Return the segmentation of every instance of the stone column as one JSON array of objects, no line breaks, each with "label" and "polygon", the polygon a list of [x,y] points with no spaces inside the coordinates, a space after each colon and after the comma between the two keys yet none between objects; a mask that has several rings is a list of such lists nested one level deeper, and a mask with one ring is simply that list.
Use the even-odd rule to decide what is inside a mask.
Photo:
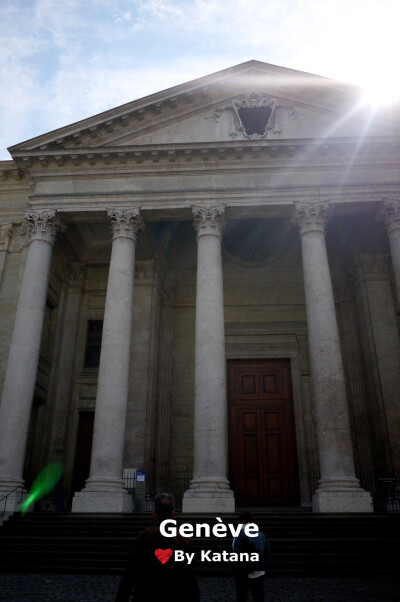
[{"label": "stone column", "polygon": [[224,323],[223,284],[221,245],[221,233],[224,209],[221,205],[211,207],[193,207],[193,213],[198,245],[197,266],[195,347],[195,389],[194,412],[194,457],[193,478],[183,498],[183,512],[234,512],[234,498],[227,479],[227,427],[226,373]]},{"label": "stone column", "polygon": [[[53,246],[57,231],[60,227],[55,210],[28,211],[25,216],[29,224],[30,234],[30,241],[16,313],[4,382],[0,410],[0,498],[14,488],[23,484],[23,470],[28,430],[36,380],[39,355]],[[7,510],[13,510],[17,505],[17,496],[7,501]]]},{"label": "stone column", "polygon": [[383,204],[378,219],[384,223],[386,227],[388,235],[391,252],[391,256],[395,280],[397,296],[397,303],[400,304],[400,199],[383,199]]},{"label": "stone column", "polygon": [[132,512],[132,500],[124,488],[122,477],[126,414],[128,391],[134,274],[136,236],[142,224],[138,208],[130,209],[110,209],[107,213],[111,221],[113,234],[112,247],[105,308],[96,405],[90,474],[82,491],[75,494],[72,506],[72,512]]},{"label": "stone column", "polygon": [[372,502],[370,494],[361,488],[355,474],[343,366],[325,238],[325,228],[327,207],[327,203],[295,203],[296,220],[300,231],[308,329],[312,382],[314,397],[321,477],[313,499],[313,512],[372,512]]}]

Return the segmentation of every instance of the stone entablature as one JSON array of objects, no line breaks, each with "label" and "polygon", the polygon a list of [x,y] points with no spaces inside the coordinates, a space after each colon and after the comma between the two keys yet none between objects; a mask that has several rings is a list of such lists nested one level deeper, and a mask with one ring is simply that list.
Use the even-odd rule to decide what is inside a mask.
[{"label": "stone entablature", "polygon": [[302,157],[307,157],[307,165],[311,160],[317,165],[337,163],[343,166],[344,161],[357,158],[355,165],[371,164],[376,167],[378,157],[378,164],[396,160],[400,155],[400,141],[395,135],[389,149],[384,139],[366,141],[360,154],[358,141],[351,138],[330,139],[325,141],[304,139],[293,140],[212,142],[159,144],[155,145],[106,146],[69,150],[71,149],[49,150],[13,150],[13,157],[17,168],[2,171],[6,177],[11,172],[17,179],[21,179],[25,171],[34,168],[35,174],[39,167],[41,173],[53,167],[75,168],[85,164],[89,169],[93,166],[107,168],[107,166],[118,166],[121,171],[132,165],[147,164],[175,164],[219,162],[246,160],[256,164],[266,160],[275,160],[277,164],[284,159],[288,161]]},{"label": "stone entablature", "polygon": [[13,181],[18,182],[24,178],[24,174],[22,170],[18,167],[16,165],[14,161],[0,161],[0,182],[7,182],[9,183]]}]

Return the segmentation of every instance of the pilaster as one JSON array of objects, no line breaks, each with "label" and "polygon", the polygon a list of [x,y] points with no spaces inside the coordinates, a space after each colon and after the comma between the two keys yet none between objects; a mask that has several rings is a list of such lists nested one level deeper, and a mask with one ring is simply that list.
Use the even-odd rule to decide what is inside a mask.
[{"label": "pilaster", "polygon": [[383,222],[386,228],[388,235],[396,287],[398,309],[400,310],[400,199],[383,199],[381,208],[378,214],[378,220]]},{"label": "pilaster", "polygon": [[72,399],[78,342],[77,338],[81,312],[86,273],[86,263],[74,262],[67,267],[65,273],[60,306],[61,312],[59,327],[58,347],[56,351],[57,362],[53,369],[49,390],[49,400],[51,408],[48,430],[48,461],[64,461],[64,457],[68,438],[68,431],[72,406]]},{"label": "pilaster", "polygon": [[1,283],[5,264],[13,229],[14,224],[11,221],[10,223],[4,224],[0,226],[0,287]]},{"label": "pilaster", "polygon": [[174,362],[174,337],[176,290],[175,286],[168,286],[163,290],[160,323],[160,338],[159,343],[158,366],[157,409],[156,431],[155,474],[155,482],[158,490],[167,490],[170,476],[169,466],[170,460],[172,418],[173,376]]},{"label": "pilaster", "polygon": [[356,472],[359,476],[362,483],[371,487],[374,479],[374,467],[372,443],[373,439],[371,428],[371,419],[369,411],[368,394],[362,359],[362,351],[357,323],[357,310],[355,302],[355,295],[351,275],[345,270],[344,266],[337,264],[333,266],[332,273],[340,337],[346,381],[348,403]]},{"label": "pilaster", "polygon": [[383,402],[381,406],[380,416],[375,419],[380,424],[381,438],[389,437],[391,456],[390,460],[397,471],[400,467],[400,431],[399,408],[400,373],[400,343],[396,318],[396,310],[390,278],[390,257],[385,254],[359,254],[358,259],[359,276],[365,289],[366,301],[371,328],[369,333],[372,340],[372,351],[376,358],[375,387]]}]

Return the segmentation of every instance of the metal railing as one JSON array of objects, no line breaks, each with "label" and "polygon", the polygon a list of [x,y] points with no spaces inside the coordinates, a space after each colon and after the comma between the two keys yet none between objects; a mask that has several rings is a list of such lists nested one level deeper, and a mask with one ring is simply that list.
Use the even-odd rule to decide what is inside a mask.
[{"label": "metal railing", "polygon": [[128,492],[133,494],[136,486],[136,469],[124,469],[123,474],[124,487],[128,490]]},{"label": "metal railing", "polygon": [[175,499],[175,504],[176,510],[180,511],[182,507],[182,501],[184,492],[188,489],[192,476],[191,471],[177,471],[168,479],[157,479],[153,485],[154,494],[165,492],[172,494]]},{"label": "metal railing", "polygon": [[192,478],[192,473],[188,471],[177,471],[168,479],[156,479],[151,486],[146,492],[145,511],[150,513],[154,508],[154,498],[157,494],[165,492],[172,494],[175,500],[175,507],[178,512],[182,509],[182,501],[184,492],[188,489],[190,481]]},{"label": "metal railing", "polygon": [[393,473],[388,475],[378,477],[370,482],[361,482],[361,484],[366,490],[370,491],[373,502],[374,511],[379,512],[400,512],[400,474]]},{"label": "metal railing", "polygon": [[24,491],[24,487],[21,485],[16,487],[7,494],[2,498],[0,500],[0,508],[2,503],[4,500],[4,507],[0,515],[0,519],[4,517],[6,513],[7,502],[9,497],[10,496],[15,492],[19,490],[20,490],[20,498],[17,503],[21,503],[22,501]]}]

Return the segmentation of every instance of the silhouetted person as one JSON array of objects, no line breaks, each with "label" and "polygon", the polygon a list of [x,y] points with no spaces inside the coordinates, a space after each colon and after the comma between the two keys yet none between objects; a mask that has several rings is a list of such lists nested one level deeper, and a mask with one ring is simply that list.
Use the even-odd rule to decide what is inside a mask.
[{"label": "silhouetted person", "polygon": [[[187,565],[187,560],[177,562],[173,559],[175,550],[181,550],[187,553],[192,553],[191,539],[178,535],[174,537],[165,537],[161,534],[159,524],[166,519],[174,518],[174,499],[172,495],[163,493],[156,496],[153,515],[154,526],[140,532],[136,538],[114,602],[127,602],[133,591],[132,601],[137,602],[199,602],[199,592],[195,570],[193,563]],[[171,550],[173,555],[163,564],[155,554],[156,550]]]},{"label": "silhouetted person", "polygon": [[243,552],[252,553],[257,552],[259,556],[259,562],[239,563],[235,570],[236,587],[237,597],[237,602],[247,602],[249,592],[251,592],[255,602],[264,602],[264,586],[266,565],[268,562],[270,554],[270,549],[265,535],[259,531],[256,537],[248,537],[244,532],[243,526],[250,523],[254,523],[254,516],[249,512],[244,512],[239,517],[239,522],[243,525],[242,529],[238,537],[234,539],[233,546],[233,550],[238,553]]}]

